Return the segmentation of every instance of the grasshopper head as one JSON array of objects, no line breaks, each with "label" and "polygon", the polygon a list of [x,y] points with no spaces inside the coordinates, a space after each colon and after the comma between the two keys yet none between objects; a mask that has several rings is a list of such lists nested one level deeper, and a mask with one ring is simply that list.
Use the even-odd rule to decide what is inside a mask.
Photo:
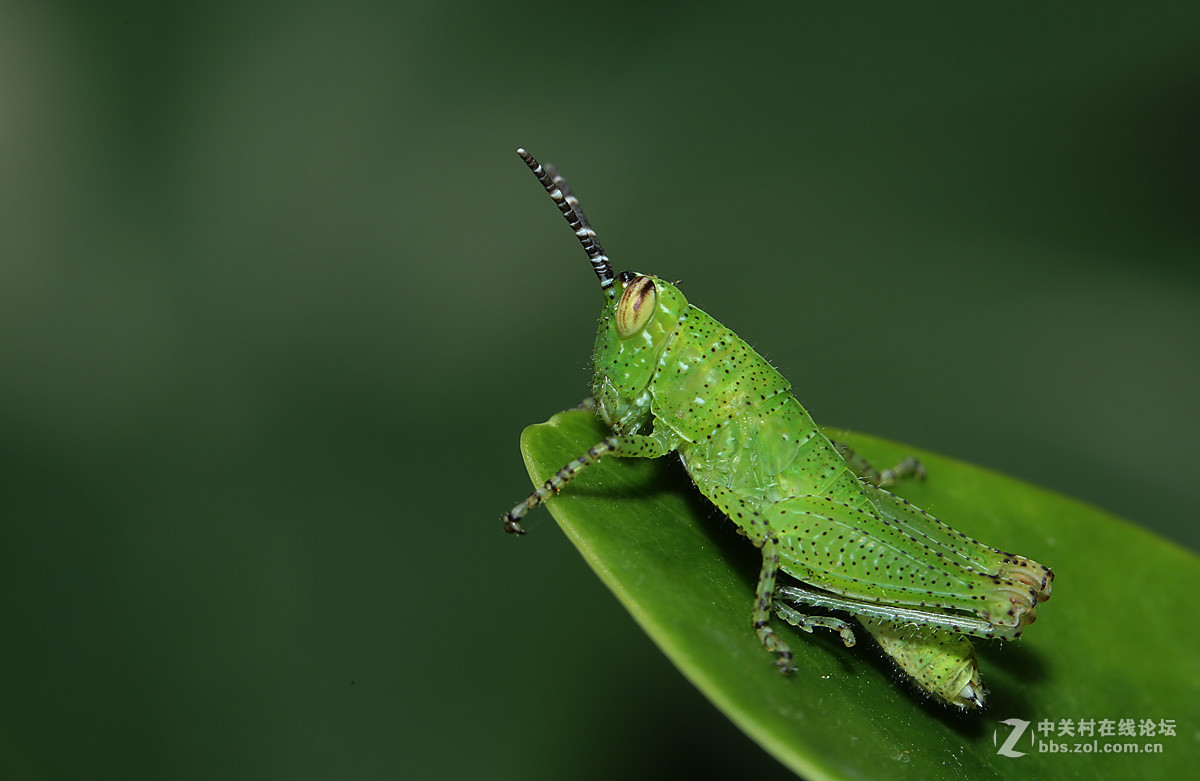
[{"label": "grasshopper head", "polygon": [[618,431],[631,432],[642,426],[650,417],[650,395],[648,389],[662,354],[688,302],[676,286],[655,276],[628,271],[621,274],[614,285],[620,294],[606,300],[598,328],[593,357],[593,394],[602,417]]}]

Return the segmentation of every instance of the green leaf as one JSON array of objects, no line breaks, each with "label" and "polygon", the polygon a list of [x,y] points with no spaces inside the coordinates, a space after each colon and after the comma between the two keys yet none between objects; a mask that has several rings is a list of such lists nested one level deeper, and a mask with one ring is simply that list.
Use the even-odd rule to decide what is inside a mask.
[{"label": "green leaf", "polygon": [[[1018,642],[975,641],[989,700],[984,713],[963,714],[933,702],[902,680],[862,631],[857,647],[845,649],[831,631],[807,635],[777,620],[772,623],[795,653],[796,674],[782,677],[749,625],[759,552],[693,487],[677,459],[607,459],[587,469],[547,506],[596,573],[676,666],[731,720],[784,764],[811,779],[979,777],[1187,777],[1194,768],[1200,715],[1200,673],[1194,600],[1200,592],[1200,559],[1180,547],[1088,505],[946,457],[859,434],[832,432],[874,463],[888,465],[911,453],[923,459],[930,478],[898,488],[897,492],[969,535],[1044,563],[1056,571],[1053,598],[1038,610],[1038,620]],[[536,485],[608,434],[591,412],[570,411],[524,430],[521,450]],[[1067,744],[1098,741],[1091,753],[1042,753],[1031,737],[1041,720],[1175,720],[1176,735],[1079,737],[1038,734],[1037,739]],[[997,722],[1012,718],[1033,722],[1016,748],[1027,755],[1013,759],[996,753],[1011,729]],[[1105,744],[1162,743],[1162,754],[1108,753]]]}]

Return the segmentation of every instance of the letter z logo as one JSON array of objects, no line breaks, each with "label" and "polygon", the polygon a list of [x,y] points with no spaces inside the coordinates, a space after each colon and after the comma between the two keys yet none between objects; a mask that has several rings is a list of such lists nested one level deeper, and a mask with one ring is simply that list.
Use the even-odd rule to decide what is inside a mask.
[{"label": "letter z logo", "polygon": [[[1014,728],[1005,741],[997,750],[998,754],[1009,757],[1019,757],[1024,756],[1026,752],[1016,751],[1014,747],[1027,729],[1031,722],[1024,720],[1012,718],[1004,720],[999,723],[1011,726]],[[996,744],[998,729],[993,736],[993,743]]]}]

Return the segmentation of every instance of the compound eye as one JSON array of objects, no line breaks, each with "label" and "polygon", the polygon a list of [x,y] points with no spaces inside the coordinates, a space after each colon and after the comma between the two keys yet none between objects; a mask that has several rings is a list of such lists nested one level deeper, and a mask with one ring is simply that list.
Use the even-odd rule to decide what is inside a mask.
[{"label": "compound eye", "polygon": [[655,310],[657,294],[653,279],[647,276],[641,276],[627,283],[617,308],[616,317],[617,334],[622,338],[627,338],[641,331],[650,320]]}]

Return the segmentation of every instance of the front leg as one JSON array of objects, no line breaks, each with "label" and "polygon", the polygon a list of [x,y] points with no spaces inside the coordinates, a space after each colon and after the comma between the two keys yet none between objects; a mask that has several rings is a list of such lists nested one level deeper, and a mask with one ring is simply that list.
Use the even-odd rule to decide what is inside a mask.
[{"label": "front leg", "polygon": [[663,456],[675,449],[678,443],[670,433],[656,433],[649,435],[615,434],[605,439],[559,470],[538,489],[502,517],[505,531],[509,533],[525,534],[519,523],[528,511],[543,503],[547,497],[558,492],[583,469],[599,461],[603,456],[610,454],[620,457],[632,457],[655,458]]}]

